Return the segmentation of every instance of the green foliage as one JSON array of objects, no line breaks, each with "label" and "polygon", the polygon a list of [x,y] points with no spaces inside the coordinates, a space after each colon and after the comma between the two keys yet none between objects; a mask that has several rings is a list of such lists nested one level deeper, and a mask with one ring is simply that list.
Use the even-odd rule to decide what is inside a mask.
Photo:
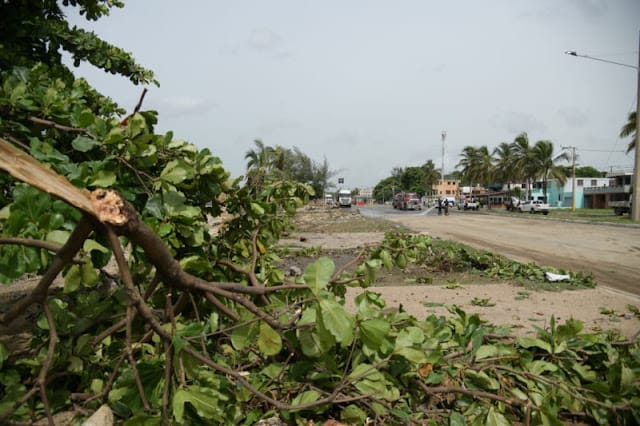
[{"label": "green foliage", "polygon": [[[182,267],[217,292],[179,288],[171,277],[157,277],[141,248],[130,244],[127,260],[136,288],[124,290],[123,280],[104,269],[112,254],[102,234],[94,233],[64,272],[64,289],[51,291],[43,309],[33,311],[31,351],[19,357],[12,353],[11,342],[0,344],[0,422],[26,423],[53,413],[81,406],[85,413],[107,402],[121,424],[251,424],[276,412],[290,424],[306,424],[313,419],[339,418],[346,422],[364,423],[368,417],[378,424],[444,423],[457,424],[557,424],[577,413],[598,424],[638,424],[640,355],[637,342],[624,342],[615,334],[584,334],[576,320],[538,330],[536,337],[515,338],[452,305],[448,317],[413,318],[404,312],[389,312],[379,294],[364,290],[355,300],[355,310],[345,310],[345,287],[372,285],[380,268],[438,267],[444,270],[475,268],[499,276],[539,280],[544,270],[453,245],[435,245],[429,237],[389,233],[381,246],[370,249],[353,272],[337,271],[334,262],[326,256],[307,266],[302,276],[286,279],[272,246],[290,226],[289,220],[314,191],[311,187],[274,174],[259,187],[233,181],[216,156],[180,139],[155,133],[156,112],[138,111],[121,120],[117,106],[65,71],[59,60],[58,47],[67,48],[76,60],[85,60],[140,83],[153,77],[135,65],[130,57],[82,31],[68,28],[56,2],[3,2],[0,9],[0,133],[80,188],[112,188],[119,191],[165,244]],[[81,216],[75,209],[20,182],[1,176],[1,235],[31,238],[64,245]],[[3,245],[0,249],[0,280],[9,282],[26,273],[43,273],[51,263],[53,254],[42,249]],[[106,14],[115,2],[68,0],[91,20]],[[155,322],[145,319],[141,311],[130,310],[134,291],[139,291]],[[41,372],[46,379],[47,405],[38,391],[30,394]],[[210,232],[207,219],[221,217],[222,223],[216,233]],[[574,277],[577,286],[589,281],[584,277]]]}]

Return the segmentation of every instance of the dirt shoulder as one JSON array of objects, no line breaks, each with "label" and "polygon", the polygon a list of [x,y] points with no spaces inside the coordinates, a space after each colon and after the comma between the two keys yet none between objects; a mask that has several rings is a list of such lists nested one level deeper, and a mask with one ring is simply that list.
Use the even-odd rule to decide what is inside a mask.
[{"label": "dirt shoulder", "polygon": [[[512,282],[496,282],[473,275],[454,274],[448,279],[434,280],[433,284],[407,285],[407,277],[382,274],[382,285],[368,288],[382,294],[389,308],[403,309],[418,319],[432,314],[447,315],[446,304],[456,304],[469,313],[478,313],[482,319],[497,325],[511,325],[516,334],[524,335],[536,333],[534,327],[547,327],[552,316],[561,323],[570,318],[582,321],[586,332],[616,329],[629,338],[640,332],[640,319],[631,314],[628,305],[640,307],[640,297],[604,286],[590,289],[553,292],[526,288]],[[373,232],[332,232],[330,223],[338,223],[344,226],[350,216],[358,216],[353,212],[302,212],[298,220],[299,230],[282,240],[281,244],[300,247],[321,247],[327,250],[357,248],[379,243],[384,238],[384,230]],[[353,299],[362,289],[350,289],[347,294],[348,306],[354,309]],[[319,227],[324,227],[321,232],[307,231]],[[398,224],[390,224],[388,230],[392,230]],[[362,218],[355,219],[364,223]]]}]

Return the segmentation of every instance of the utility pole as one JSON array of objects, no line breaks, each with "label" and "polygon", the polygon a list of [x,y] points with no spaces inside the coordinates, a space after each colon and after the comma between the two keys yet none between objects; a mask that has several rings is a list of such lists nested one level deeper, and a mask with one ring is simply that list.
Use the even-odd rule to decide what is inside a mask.
[{"label": "utility pole", "polygon": [[562,146],[563,149],[571,149],[572,151],[572,211],[575,212],[576,208],[576,185],[575,164],[576,166],[575,157],[575,153],[576,147],[574,146]]},{"label": "utility pole", "polygon": [[444,184],[445,168],[444,163],[445,165],[445,147],[446,131],[443,130],[441,133],[442,143],[442,157],[441,178],[441,191],[443,196],[445,195]]},{"label": "utility pole", "polygon": [[636,114],[636,130],[634,171],[632,181],[633,188],[632,191],[632,195],[631,216],[633,221],[640,221],[640,121],[638,117],[640,113],[640,30],[639,33],[639,40],[638,44],[639,48],[637,73],[638,75],[637,90],[636,99],[637,97]]},{"label": "utility pole", "polygon": [[640,113],[640,32],[639,30],[638,47],[639,45],[638,58],[638,66],[631,65],[593,57],[586,55],[579,54],[575,51],[566,51],[565,54],[572,56],[580,57],[617,65],[635,69],[637,73],[637,89],[636,98],[637,102],[636,109],[636,125],[635,154],[634,169],[632,179],[631,216],[631,219],[636,222],[640,221],[640,120],[638,120],[638,116]]}]

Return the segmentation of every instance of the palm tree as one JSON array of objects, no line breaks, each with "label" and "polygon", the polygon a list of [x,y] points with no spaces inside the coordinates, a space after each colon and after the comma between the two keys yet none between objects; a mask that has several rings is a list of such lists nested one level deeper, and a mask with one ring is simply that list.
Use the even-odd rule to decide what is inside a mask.
[{"label": "palm tree", "polygon": [[566,151],[555,157],[553,155],[553,142],[546,140],[540,140],[535,143],[531,150],[531,158],[536,170],[536,174],[533,178],[541,177],[543,184],[543,191],[544,199],[547,200],[547,182],[549,178],[556,179],[561,185],[565,183],[567,178],[565,168],[556,164],[556,161],[561,160],[569,160],[569,155]]},{"label": "palm tree", "polygon": [[509,194],[512,191],[510,186],[516,179],[516,172],[517,170],[513,145],[503,141],[499,146],[495,148],[492,155],[494,156],[494,166],[495,176],[498,181],[507,182],[508,190]]},{"label": "palm tree", "polygon": [[477,148],[472,146],[467,146],[463,149],[460,160],[456,166],[456,168],[461,168],[462,177],[465,182],[470,184],[476,179],[478,167],[478,161]]},{"label": "palm tree", "polygon": [[493,177],[493,168],[491,155],[486,145],[484,145],[479,148],[468,146],[463,149],[462,157],[456,167],[462,167],[462,172],[463,180],[472,186],[475,184],[487,185]]},{"label": "palm tree", "polygon": [[426,190],[430,192],[429,196],[433,190],[433,187],[439,182],[441,174],[439,169],[437,168],[432,160],[428,160],[422,167],[424,173],[423,184]]},{"label": "palm tree", "polygon": [[536,171],[535,165],[531,159],[532,153],[532,149],[530,145],[527,133],[523,132],[517,136],[512,144],[512,147],[515,159],[515,176],[519,179],[525,179],[527,183],[527,199],[530,197],[530,191],[531,181],[535,179]]},{"label": "palm tree", "polygon": [[636,142],[638,138],[636,131],[637,110],[629,113],[628,120],[626,124],[622,128],[619,137],[624,138],[632,135],[632,139],[629,144],[626,152],[628,153],[632,151],[636,146]]},{"label": "palm tree", "polygon": [[246,175],[247,184],[251,189],[252,194],[257,194],[262,190],[265,183],[266,177],[271,167],[273,161],[274,149],[269,146],[265,146],[261,140],[257,139],[254,140],[255,148],[246,152],[245,155],[245,160],[247,160],[247,177]]}]

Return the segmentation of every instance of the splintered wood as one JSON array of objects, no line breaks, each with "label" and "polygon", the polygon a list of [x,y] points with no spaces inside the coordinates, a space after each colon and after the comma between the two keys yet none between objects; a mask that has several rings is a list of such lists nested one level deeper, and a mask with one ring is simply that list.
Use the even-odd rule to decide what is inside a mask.
[{"label": "splintered wood", "polygon": [[96,216],[87,190],[81,190],[70,183],[67,179],[39,163],[28,154],[16,148],[10,143],[0,137],[0,169],[4,170],[16,179],[29,184],[66,202],[95,217]]},{"label": "splintered wood", "polygon": [[91,192],[91,201],[95,212],[99,220],[104,223],[108,223],[114,225],[122,225],[126,224],[129,218],[124,200],[122,198],[119,194],[112,190],[104,189],[98,189]]}]

